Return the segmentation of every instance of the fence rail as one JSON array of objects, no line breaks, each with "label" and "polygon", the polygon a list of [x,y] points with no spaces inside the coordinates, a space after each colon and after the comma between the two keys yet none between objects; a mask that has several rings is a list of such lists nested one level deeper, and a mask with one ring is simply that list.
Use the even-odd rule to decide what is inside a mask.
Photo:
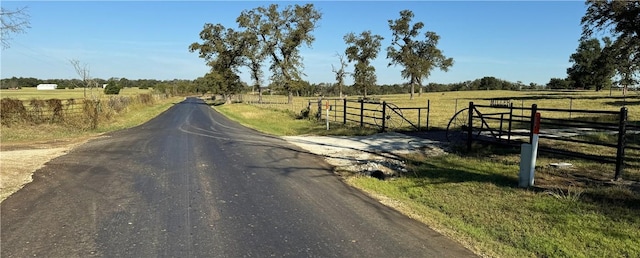
[{"label": "fence rail", "polygon": [[[523,142],[531,143],[533,136],[534,117],[537,112],[541,114],[539,139],[540,137],[540,152],[582,158],[607,163],[614,163],[616,167],[614,178],[619,179],[622,175],[625,166],[640,167],[640,162],[626,155],[627,150],[640,150],[639,140],[627,141],[631,137],[638,138],[640,126],[628,122],[628,108],[622,107],[619,111],[601,110],[581,110],[575,109],[539,108],[535,103],[530,107],[515,107],[511,104],[507,105],[477,105],[470,101],[468,110],[470,110],[466,130],[467,148],[471,149],[473,141],[493,142],[515,146]],[[514,111],[527,111],[529,116],[516,115]]]},{"label": "fence rail", "polygon": [[317,120],[328,119],[333,122],[352,123],[356,124],[361,127],[378,127],[381,131],[396,130],[415,130],[419,131],[428,130],[429,126],[430,108],[430,101],[427,100],[427,107],[399,107],[392,103],[381,101],[374,99],[356,99],[320,98],[316,100],[308,100],[307,106],[310,111],[314,106],[317,107],[315,115]]}]

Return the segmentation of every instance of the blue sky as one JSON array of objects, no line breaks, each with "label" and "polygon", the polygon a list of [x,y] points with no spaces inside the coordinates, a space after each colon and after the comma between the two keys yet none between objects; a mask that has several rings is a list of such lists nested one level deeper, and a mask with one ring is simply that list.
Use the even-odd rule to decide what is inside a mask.
[{"label": "blue sky", "polygon": [[[403,83],[400,73],[401,67],[387,67],[386,48],[390,43],[391,35],[387,20],[398,19],[400,10],[409,9],[415,13],[414,21],[425,22],[425,31],[434,31],[441,37],[438,47],[449,57],[454,58],[454,64],[447,73],[435,69],[425,82],[451,83],[491,76],[515,82],[546,84],[552,77],[566,77],[566,68],[570,66],[569,57],[577,47],[581,32],[580,20],[587,9],[583,1],[416,1],[396,2],[374,1],[311,1],[323,15],[314,34],[316,40],[311,48],[302,47],[301,52],[304,60],[306,79],[312,83],[334,82],[331,64],[338,65],[337,52],[344,53],[346,46],[342,37],[348,33],[369,30],[384,37],[381,51],[374,62],[379,84]],[[2,50],[0,77],[34,77],[42,79],[69,79],[78,77],[68,60],[76,59],[89,65],[92,76],[97,78],[124,77],[130,79],[194,79],[204,75],[209,69],[196,53],[188,53],[188,46],[194,42],[200,42],[199,34],[205,23],[219,23],[229,27],[236,27],[235,20],[241,11],[276,3],[282,6],[309,2],[259,1],[206,1],[184,2],[154,1],[68,1],[64,2],[44,1],[1,1],[2,7],[8,9],[27,6],[32,27],[24,34],[13,35],[10,48]],[[247,82],[249,77],[246,72],[241,77]]]}]

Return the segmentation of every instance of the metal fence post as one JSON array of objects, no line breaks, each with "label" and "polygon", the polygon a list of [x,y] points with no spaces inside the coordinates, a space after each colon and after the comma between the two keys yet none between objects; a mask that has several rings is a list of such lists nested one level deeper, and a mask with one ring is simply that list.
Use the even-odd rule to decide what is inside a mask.
[{"label": "metal fence post", "polygon": [[507,142],[510,143],[511,143],[512,124],[513,120],[513,103],[510,103],[509,108],[510,112],[509,113],[509,117],[507,137]]},{"label": "metal fence post", "polygon": [[537,104],[532,104],[530,120],[530,132],[529,143],[532,143],[533,139],[534,126],[535,122],[535,116],[537,112]]},{"label": "metal fence post", "polygon": [[363,122],[364,114],[364,100],[360,100],[360,127],[363,127],[364,126]]},{"label": "metal fence post", "polygon": [[472,143],[473,125],[473,113],[475,109],[474,104],[473,102],[469,102],[468,116],[467,137],[467,150],[470,151],[471,151],[472,147]]},{"label": "metal fence post", "polygon": [[343,124],[347,125],[346,124],[347,120],[347,100],[345,97],[343,100]]},{"label": "metal fence post", "polygon": [[427,109],[426,126],[426,131],[429,131],[429,127],[430,113],[430,100],[427,100]]},{"label": "metal fence post", "polygon": [[337,101],[339,100],[334,99],[333,102],[334,100],[334,104],[332,108],[333,108],[334,114],[334,121],[337,121]]},{"label": "metal fence post", "polygon": [[628,116],[628,110],[626,107],[622,107],[620,110],[619,128],[618,135],[617,152],[616,159],[616,163],[615,180],[618,180],[622,174],[624,167],[625,146],[626,142],[626,124]]},{"label": "metal fence post", "polygon": [[382,132],[385,132],[386,126],[386,101],[383,101],[382,104]]},{"label": "metal fence post", "polygon": [[568,98],[570,99],[569,115],[570,120],[572,117],[572,111],[573,101],[573,97]]}]

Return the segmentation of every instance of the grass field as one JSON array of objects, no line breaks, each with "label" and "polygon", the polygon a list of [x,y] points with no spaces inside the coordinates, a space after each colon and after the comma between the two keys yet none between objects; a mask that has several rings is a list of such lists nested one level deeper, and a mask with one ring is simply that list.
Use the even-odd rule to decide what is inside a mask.
[{"label": "grass field", "polygon": [[[167,98],[158,96],[152,96],[153,103],[139,103],[136,97],[143,94],[150,95],[151,90],[142,90],[135,88],[128,88],[121,91],[119,95],[106,95],[102,93],[94,92],[96,96],[104,100],[104,105],[101,109],[102,111],[97,119],[97,127],[92,129],[88,127],[89,122],[82,112],[82,101],[84,93],[83,89],[67,89],[43,91],[39,91],[34,88],[24,88],[20,90],[0,90],[0,97],[17,99],[25,101],[25,105],[29,105],[30,100],[35,99],[41,100],[56,99],[66,100],[75,99],[74,112],[62,122],[52,123],[47,122],[41,123],[26,122],[15,124],[9,124],[3,123],[0,132],[0,142],[4,144],[10,143],[15,144],[27,144],[31,142],[45,142],[89,136],[100,133],[123,129],[141,124],[154,117],[161,112],[167,109],[174,103],[180,101],[182,97]],[[125,108],[111,111],[110,100],[121,100],[128,97],[132,100],[128,101]]]},{"label": "grass field", "polygon": [[[346,178],[346,182],[375,196],[384,196],[392,206],[408,215],[465,244],[478,253],[491,257],[640,257],[640,217],[637,212],[640,205],[640,184],[636,181],[610,181],[613,165],[570,158],[559,159],[551,155],[539,155],[536,173],[536,187],[528,189],[518,188],[519,154],[518,149],[489,146],[476,146],[473,152],[459,152],[437,157],[411,155],[404,157],[412,172],[398,179],[384,181],[356,174]],[[574,109],[592,109],[619,110],[621,102],[626,101],[631,120],[638,121],[640,102],[637,97],[611,98],[608,93],[582,92],[543,92],[538,96],[531,92],[462,92],[428,93],[415,100],[409,100],[408,95],[377,96],[381,99],[406,107],[420,105],[430,98],[435,126],[445,124],[456,109],[454,101],[458,100],[459,110],[471,101],[488,103],[489,98],[509,98],[526,106],[536,103],[547,108],[569,108],[569,97],[575,98],[572,104]],[[278,127],[293,128],[284,134],[289,135],[310,133],[309,127],[287,126],[291,123],[309,123],[309,120],[296,120],[294,115],[307,105],[308,99],[296,98],[294,104],[275,104],[287,102],[285,98],[266,96],[263,100],[271,104],[250,106],[244,104],[224,105],[215,108],[244,124],[268,133],[283,134]],[[567,170],[555,169],[544,164],[560,161],[572,163],[573,167]],[[592,175],[604,174],[604,180],[593,180]],[[311,122],[310,127],[322,128],[323,124]],[[270,121],[278,121],[277,126]]]},{"label": "grass field", "polygon": [[[85,90],[81,88],[52,90],[38,90],[34,87],[29,87],[16,90],[10,90],[4,89],[0,90],[0,98],[14,98],[22,100],[39,99],[54,99],[54,98],[66,100],[67,99],[80,99],[84,98]],[[146,89],[144,90],[136,88],[125,88],[120,91],[119,96],[133,96],[146,93],[151,93],[153,89]],[[109,96],[104,93],[102,88],[96,88],[95,90],[87,89],[86,92],[87,97],[95,96],[98,98],[103,98]]]},{"label": "grass field", "polygon": [[[386,196],[397,209],[470,247],[478,253],[493,257],[640,257],[640,217],[638,213],[640,205],[640,188],[637,183],[629,182],[593,181],[581,175],[581,171],[598,171],[611,170],[611,166],[573,159],[574,169],[559,170],[543,166],[536,171],[536,188],[526,189],[517,188],[518,155],[517,150],[483,146],[470,153],[462,152],[437,157],[405,156],[412,173],[398,179],[383,181],[357,175],[346,178],[346,182],[376,196]],[[569,97],[573,97],[573,108],[619,110],[621,103],[626,101],[631,120],[640,121],[640,100],[635,94],[625,99],[608,97],[608,92],[543,92],[477,91],[465,92],[429,93],[410,101],[408,95],[375,96],[403,107],[424,106],[428,98],[431,102],[432,126],[443,128],[455,111],[465,107],[469,101],[488,103],[490,98],[508,98],[527,107],[536,102],[541,107],[569,108]],[[310,98],[295,98],[294,104],[276,104],[286,102],[285,96],[264,96],[271,104],[254,106],[245,104],[223,105],[215,108],[242,123],[265,132],[280,135],[318,134],[333,135],[349,135],[370,134],[376,131],[332,124],[332,131],[326,131],[323,124],[306,119],[295,119],[296,114],[307,105]],[[62,138],[69,138],[130,127],[144,122],[170,107],[177,99],[168,99],[153,106],[133,109],[91,132],[72,130],[68,128],[46,125],[36,127],[2,128],[0,142],[17,142],[44,141]],[[82,89],[44,92],[23,91],[24,95],[7,91],[0,91],[0,97],[13,97],[27,100],[36,96],[43,98],[82,98]],[[541,156],[538,164],[547,164],[558,160],[551,157]]]},{"label": "grass field", "polygon": [[[562,92],[540,91],[458,91],[454,92],[434,92],[424,93],[411,100],[408,94],[369,96],[370,97],[396,104],[399,107],[426,107],[428,99],[430,103],[430,127],[444,129],[453,115],[459,110],[469,106],[469,101],[476,104],[489,105],[491,99],[510,99],[515,107],[529,107],[533,104],[537,104],[539,108],[549,108],[601,110],[619,111],[622,106],[629,107],[629,121],[640,121],[640,94],[636,92],[629,92],[626,98],[622,96],[620,92],[612,92],[611,97],[608,91],[597,92],[593,91],[576,91]],[[300,97],[294,98],[294,103],[286,104],[288,97],[277,95],[263,95],[263,101],[267,103],[258,105],[270,108],[286,110],[298,113],[312,101],[312,112],[317,108],[317,98],[304,98]],[[257,102],[257,96],[243,95],[243,100]],[[416,112],[412,113],[404,111],[410,115],[417,116]]]}]

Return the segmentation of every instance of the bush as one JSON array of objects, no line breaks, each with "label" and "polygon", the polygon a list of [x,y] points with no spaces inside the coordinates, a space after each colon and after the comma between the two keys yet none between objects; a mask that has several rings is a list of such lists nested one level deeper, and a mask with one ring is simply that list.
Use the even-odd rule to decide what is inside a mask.
[{"label": "bush", "polygon": [[27,115],[27,111],[22,101],[17,99],[8,98],[4,98],[0,101],[1,109],[0,115],[1,123],[7,125],[24,121]]},{"label": "bush", "polygon": [[104,93],[108,95],[118,95],[120,90],[120,87],[113,81],[109,81],[107,84],[107,85],[104,90]]},{"label": "bush", "polygon": [[308,107],[305,108],[300,111],[300,112],[299,116],[296,118],[301,119],[308,119],[310,114],[310,108]]},{"label": "bush", "polygon": [[137,96],[139,103],[146,105],[150,105],[154,103],[154,100],[152,95],[150,94],[141,94]]}]

